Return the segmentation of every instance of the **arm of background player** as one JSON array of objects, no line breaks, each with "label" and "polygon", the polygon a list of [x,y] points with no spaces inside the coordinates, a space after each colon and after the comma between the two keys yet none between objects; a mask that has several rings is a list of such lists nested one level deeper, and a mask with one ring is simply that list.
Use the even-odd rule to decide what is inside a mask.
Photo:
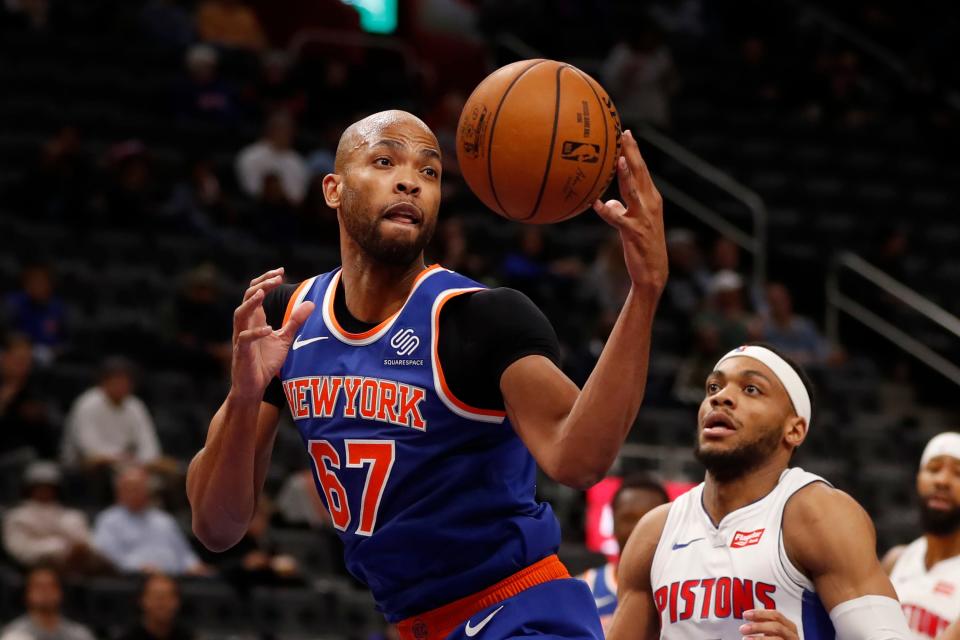
[{"label": "arm of background player", "polygon": [[893,547],[886,553],[881,561],[881,565],[886,574],[891,575],[894,567],[906,548],[906,545],[898,545]]},{"label": "arm of background player", "polygon": [[960,640],[960,618],[948,626],[941,634],[937,636],[936,640]]},{"label": "arm of background player", "polygon": [[635,141],[628,132],[623,135],[623,155],[618,164],[619,186],[628,207],[615,200],[595,204],[595,210],[619,231],[624,248],[624,256],[632,284],[623,307],[595,368],[581,391],[548,359],[540,356],[523,357],[506,369],[501,377],[501,387],[507,412],[514,427],[542,468],[553,479],[574,487],[585,488],[600,480],[612,465],[635,419],[644,396],[654,314],[667,277],[667,259],[664,235],[661,198],[650,177]]},{"label": "arm of background player", "polygon": [[789,558],[813,581],[818,595],[827,612],[842,603],[867,595],[885,596],[896,600],[897,596],[876,555],[876,537],[874,527],[868,515],[860,505],[848,495],[823,483],[817,482],[799,490],[785,506],[783,530],[785,548]]},{"label": "arm of background player", "polygon": [[623,551],[618,568],[618,601],[611,626],[606,636],[607,640],[655,640],[660,634],[660,615],[654,603],[651,581],[651,571],[654,554],[661,537],[670,505],[659,506],[645,515],[636,526]]},{"label": "arm of background player", "polygon": [[255,510],[269,464],[279,416],[278,408],[262,401],[267,386],[276,375],[284,361],[295,334],[314,308],[311,302],[303,303],[293,310],[286,324],[276,331],[267,324],[262,304],[266,293],[282,284],[282,268],[266,273],[252,281],[234,315],[233,352],[230,392],[211,422],[204,448],[195,456],[188,469],[187,492],[192,511],[194,533],[203,544],[213,551],[222,551],[236,544],[246,532]]}]

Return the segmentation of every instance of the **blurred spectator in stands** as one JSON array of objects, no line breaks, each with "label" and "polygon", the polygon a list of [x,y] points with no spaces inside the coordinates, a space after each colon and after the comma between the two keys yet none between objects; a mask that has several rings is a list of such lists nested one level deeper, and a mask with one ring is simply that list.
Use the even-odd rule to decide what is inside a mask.
[{"label": "blurred spectator in stands", "polygon": [[188,49],[185,56],[187,77],[178,90],[177,103],[177,112],[179,117],[193,120],[208,121],[224,124],[234,123],[238,115],[236,99],[232,90],[220,77],[218,71],[219,55],[214,47],[204,44],[195,44]]},{"label": "blurred spectator in stands", "polygon": [[323,192],[322,183],[325,173],[313,173],[305,197],[298,210],[298,227],[302,240],[331,247],[339,247],[339,223],[336,210],[327,206]]},{"label": "blurred spectator in stands", "polygon": [[96,205],[102,218],[101,225],[112,230],[122,229],[145,231],[153,230],[162,201],[160,186],[157,182],[151,157],[145,145],[140,140],[132,139],[114,145],[108,149],[105,159],[107,169],[105,186],[101,197],[97,199]]},{"label": "blurred spectator in stands", "polygon": [[210,572],[192,550],[187,540],[173,516],[151,505],[150,476],[144,467],[131,466],[122,470],[117,476],[114,484],[116,500],[114,505],[102,512],[96,517],[93,534],[93,545],[118,569],[125,572],[150,572],[159,571],[175,575],[185,574],[204,575]]},{"label": "blurred spectator in stands", "polygon": [[141,619],[136,625],[119,636],[119,640],[192,640],[195,636],[193,632],[178,621],[181,601],[178,583],[174,579],[161,573],[155,573],[145,577],[139,597],[139,603],[142,613]]},{"label": "blurred spectator in stands", "polygon": [[555,258],[550,256],[543,228],[537,225],[523,225],[517,231],[517,243],[515,248],[507,253],[500,266],[500,272],[505,286],[516,288],[529,294],[534,301],[545,304],[554,297],[558,286],[562,283],[569,283],[583,272],[583,265],[576,256],[560,256]]},{"label": "blurred spectator in stands", "polygon": [[673,313],[678,317],[688,318],[698,311],[707,293],[711,277],[709,271],[704,267],[695,235],[689,229],[675,228],[667,232],[667,242],[670,270],[670,278],[664,293],[665,311]]},{"label": "blurred spectator in stands", "polygon": [[456,271],[477,280],[485,279],[487,270],[486,263],[486,257],[471,251],[468,238],[464,226],[463,219],[457,216],[452,216],[440,219],[429,253],[432,259],[446,268]]},{"label": "blurred spectator in stands", "polygon": [[883,229],[872,244],[875,248],[870,257],[872,264],[895,279],[907,284],[911,284],[908,273],[907,262],[910,256],[910,239],[908,229],[902,225],[897,225]]},{"label": "blurred spectator in stands", "polygon": [[50,411],[41,392],[42,387],[35,382],[32,375],[33,365],[33,350],[30,340],[25,335],[13,333],[5,337],[0,355],[0,453],[0,459],[16,451],[28,450],[31,456],[51,458],[56,456],[60,438],[57,427],[51,420]]},{"label": "blurred spectator in stands", "polygon": [[741,62],[738,86],[729,88],[728,94],[731,99],[747,103],[758,100],[766,102],[772,102],[780,100],[783,96],[780,84],[786,77],[778,64],[769,58],[767,41],[758,36],[750,36],[744,40],[741,46]]},{"label": "blurred spectator in stands", "polygon": [[268,176],[276,175],[279,179],[285,199],[294,204],[298,204],[303,200],[309,178],[305,161],[293,147],[295,132],[295,123],[289,114],[281,111],[273,114],[268,118],[262,139],[241,150],[237,158],[236,167],[239,184],[248,195],[258,198],[263,195]]},{"label": "blurred spectator in stands", "polygon": [[140,12],[140,25],[144,32],[156,42],[177,49],[186,48],[194,39],[194,29],[192,17],[176,0],[149,0],[142,8]]},{"label": "blurred spectator in stands", "polygon": [[239,0],[204,0],[199,6],[197,12],[197,26],[200,39],[206,42],[229,48],[245,49],[259,51],[267,47],[267,41],[257,15],[253,9]]},{"label": "blurred spectator in stands", "polygon": [[8,624],[3,630],[0,640],[94,640],[94,636],[86,627],[67,618],[62,615],[63,594],[60,577],[54,569],[42,566],[31,569],[25,576],[24,598],[26,607],[26,613]]},{"label": "blurred spectator in stands", "polygon": [[59,500],[61,477],[60,470],[55,463],[47,461],[37,461],[30,464],[25,471],[23,481],[26,498],[18,505],[7,512],[3,519],[3,544],[10,556],[22,566],[30,567],[42,564],[56,567],[67,575],[96,573],[104,571],[108,566],[91,545],[92,541],[86,515],[81,511],[65,507]]},{"label": "blurred spectator in stands", "polygon": [[35,213],[40,217],[64,224],[81,224],[91,196],[92,171],[90,158],[84,150],[79,130],[73,125],[64,125],[50,138],[43,142],[35,165],[29,168],[19,185],[14,186],[11,196],[12,202],[22,209]]},{"label": "blurred spectator in stands", "polygon": [[733,271],[725,270],[717,273],[710,279],[708,305],[694,318],[694,331],[702,337],[702,345],[711,347],[706,355],[718,358],[731,349],[750,341],[759,339],[761,328],[757,320],[748,310],[745,300],[743,278]]},{"label": "blurred spectator in stands", "polygon": [[626,126],[635,126],[639,123],[650,123],[659,127],[668,127],[670,123],[670,96],[677,91],[678,78],[670,51],[663,42],[662,33],[653,20],[647,19],[629,29],[627,37],[613,47],[603,64],[601,75],[604,85],[610,93]]},{"label": "blurred spectator in stands", "polygon": [[183,177],[173,188],[170,197],[163,207],[163,214],[170,222],[169,226],[181,227],[185,230],[198,232],[209,238],[217,238],[220,227],[235,226],[240,223],[237,213],[224,196],[223,188],[211,161],[204,156],[190,163],[189,174]]},{"label": "blurred spectator in stands", "polygon": [[63,346],[66,335],[66,306],[55,292],[54,279],[51,267],[45,262],[35,262],[26,264],[21,273],[21,289],[8,294],[5,301],[7,321],[10,327],[16,331],[25,334],[32,341],[36,360],[41,363],[48,364],[54,360]]},{"label": "blurred spectator in stands", "polygon": [[222,576],[243,594],[247,594],[253,588],[259,586],[291,586],[304,584],[296,560],[290,555],[276,553],[269,539],[269,526],[273,508],[267,496],[261,496],[257,503],[256,511],[249,525],[247,533],[236,545],[221,553],[209,554],[208,561],[216,566]]},{"label": "blurred spectator in stands", "polygon": [[101,368],[99,383],[81,394],[74,402],[67,417],[61,458],[67,466],[89,469],[102,468],[129,462],[148,463],[159,461],[160,447],[153,421],[145,404],[134,394],[134,365],[122,357],[112,357],[105,360]]},{"label": "blurred spectator in stands", "polygon": [[587,269],[580,283],[582,297],[592,302],[598,310],[599,334],[605,340],[619,313],[630,289],[631,282],[623,256],[623,249],[619,233],[613,232],[608,234],[591,265]]},{"label": "blurred spectator in stands", "polygon": [[231,332],[232,305],[223,300],[219,272],[213,264],[206,263],[193,268],[183,279],[183,283],[171,302],[168,314],[168,331],[178,347],[176,358],[189,371],[216,375],[228,371],[232,353]]},{"label": "blurred spectator in stands", "polygon": [[256,82],[245,91],[245,99],[253,103],[257,113],[266,114],[284,111],[298,118],[307,108],[307,96],[302,84],[297,80],[289,54],[279,50],[267,51],[261,56],[259,77]]},{"label": "blurred spectator in stands", "polygon": [[277,495],[276,502],[276,508],[278,517],[285,525],[297,527],[306,527],[320,529],[329,527],[331,522],[329,514],[318,494],[312,473],[308,468],[291,474],[285,481]]},{"label": "blurred spectator in stands", "polygon": [[715,241],[711,251],[710,260],[710,265],[713,272],[728,271],[739,272],[741,259],[740,248],[735,242],[724,236],[718,236]]},{"label": "blurred spectator in stands", "polygon": [[703,5],[703,0],[658,0],[651,5],[649,10],[650,15],[663,30],[674,38],[680,37],[687,40],[695,40],[704,34]]},{"label": "blurred spectator in stands", "polygon": [[797,362],[807,367],[826,364],[834,356],[827,341],[820,333],[811,319],[794,314],[792,297],[788,289],[782,283],[770,283],[767,287],[766,294],[768,313],[764,319],[761,339],[779,350]]},{"label": "blurred spectator in stands", "polygon": [[28,29],[39,32],[45,31],[50,24],[50,0],[5,0],[3,7],[6,13],[4,22],[8,23],[11,27],[21,29]]}]

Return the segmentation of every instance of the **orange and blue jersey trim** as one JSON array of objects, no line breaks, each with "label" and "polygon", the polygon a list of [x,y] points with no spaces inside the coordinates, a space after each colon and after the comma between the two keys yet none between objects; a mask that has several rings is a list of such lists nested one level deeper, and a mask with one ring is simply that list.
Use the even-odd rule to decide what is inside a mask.
[{"label": "orange and blue jersey trim", "polygon": [[343,270],[338,270],[333,276],[324,295],[322,314],[328,328],[334,336],[342,342],[356,346],[364,346],[376,341],[388,331],[403,310],[415,291],[426,278],[442,270],[441,265],[435,264],[425,269],[418,274],[404,303],[396,312],[369,330],[358,333],[350,332],[343,328],[337,320],[334,310],[335,296]]},{"label": "orange and blue jersey trim", "polygon": [[569,572],[556,555],[551,555],[483,590],[427,612],[402,620],[396,624],[401,640],[441,640],[449,635],[460,625],[482,610],[519,594],[529,588],[554,580],[570,578]]}]

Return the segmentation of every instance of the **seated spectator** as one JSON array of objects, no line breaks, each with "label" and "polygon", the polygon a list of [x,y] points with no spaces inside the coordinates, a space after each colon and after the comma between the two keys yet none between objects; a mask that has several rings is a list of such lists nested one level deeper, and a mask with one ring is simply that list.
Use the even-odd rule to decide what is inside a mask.
[{"label": "seated spectator", "polygon": [[826,364],[831,354],[827,341],[822,337],[811,319],[794,314],[791,294],[782,283],[770,283],[767,288],[767,301],[769,313],[763,324],[762,340],[779,350],[800,364],[806,366]]},{"label": "seated spectator", "polygon": [[237,0],[204,0],[197,9],[197,25],[200,39],[209,43],[229,48],[245,49],[257,51],[264,49],[268,44],[258,17],[252,8]]},{"label": "seated spectator", "polygon": [[624,123],[633,126],[637,123],[650,123],[660,127],[668,127],[670,123],[670,98],[677,88],[677,76],[670,50],[663,42],[662,34],[652,20],[647,20],[630,31],[630,36],[616,45],[610,52],[603,65],[602,74],[605,86],[614,100]]},{"label": "seated spectator", "polygon": [[174,518],[167,513],[151,505],[150,477],[144,467],[132,466],[121,471],[115,481],[116,502],[96,517],[93,534],[93,543],[102,555],[109,559],[118,570],[126,572],[164,572],[172,575],[191,574],[200,575],[208,573],[208,569],[199,560]]},{"label": "seated spectator", "polygon": [[25,568],[41,565],[55,566],[67,574],[84,574],[100,572],[107,568],[106,562],[92,549],[92,542],[86,515],[78,510],[67,508],[59,502],[61,475],[56,463],[39,461],[27,466],[24,477],[26,499],[19,505],[7,512],[3,519],[3,544],[10,556]]},{"label": "seated spectator", "polygon": [[694,319],[694,329],[697,334],[711,338],[703,340],[704,344],[713,345],[714,351],[708,355],[718,358],[731,348],[759,338],[760,328],[756,320],[746,307],[743,280],[739,274],[731,271],[720,271],[710,281],[707,307]]},{"label": "seated spectator", "polygon": [[293,116],[300,116],[305,112],[307,105],[307,96],[302,83],[295,77],[290,56],[284,51],[274,50],[266,53],[261,57],[259,79],[245,91],[245,98],[253,102],[256,112],[268,114],[283,110]]},{"label": "seated spectator", "polygon": [[302,201],[306,191],[309,175],[305,161],[293,147],[295,132],[295,124],[290,115],[284,112],[277,112],[268,118],[263,137],[260,140],[246,147],[237,155],[236,168],[239,183],[244,192],[255,198],[260,198],[263,194],[268,176],[275,175],[279,178],[285,198],[293,204],[298,204]]},{"label": "seated spectator", "polygon": [[99,219],[94,223],[109,230],[153,231],[160,220],[163,188],[155,169],[153,157],[149,150],[139,139],[129,139],[113,145],[106,151],[103,160],[106,170],[102,191],[96,199],[95,214]]},{"label": "seated spectator", "polygon": [[232,353],[231,335],[232,313],[231,305],[222,299],[219,272],[212,264],[206,263],[198,266],[186,274],[183,285],[174,297],[170,311],[170,331],[179,348],[177,358],[180,364],[190,371],[218,374],[229,370]]},{"label": "seated spectator", "polygon": [[0,453],[0,459],[15,452],[26,450],[34,457],[51,458],[56,456],[59,440],[58,428],[52,422],[49,409],[40,391],[41,387],[33,380],[33,348],[29,339],[23,334],[11,334],[5,338],[0,355]]},{"label": "seated spectator", "polygon": [[169,226],[179,228],[189,232],[198,232],[209,239],[217,239],[224,227],[239,225],[239,216],[224,196],[222,185],[211,161],[206,158],[200,158],[190,162],[189,171],[173,188],[169,198],[163,207],[163,214]]},{"label": "seated spectator", "polygon": [[51,362],[61,350],[65,339],[66,307],[60,298],[56,295],[53,276],[50,266],[44,263],[34,263],[24,266],[21,275],[21,289],[8,294],[5,301],[9,327],[29,337],[34,347],[34,355],[38,361],[45,364]]},{"label": "seated spectator", "polygon": [[54,569],[42,566],[31,569],[25,577],[25,597],[26,613],[8,624],[3,630],[0,640],[94,640],[93,634],[85,627],[64,617],[62,613],[63,594],[59,575]]},{"label": "seated spectator", "polygon": [[186,52],[185,62],[188,76],[178,90],[177,112],[180,117],[188,119],[213,121],[225,124],[233,122],[238,115],[234,93],[218,74],[219,55],[214,47],[204,44],[195,44]]},{"label": "seated spectator", "polygon": [[265,496],[261,496],[255,513],[249,525],[247,533],[236,545],[222,553],[209,554],[208,560],[215,565],[221,574],[243,594],[258,586],[301,586],[303,582],[297,562],[292,556],[277,553],[269,539],[269,525],[273,510],[271,503]]},{"label": "seated spectator", "polygon": [[8,202],[38,217],[66,225],[80,226],[85,219],[92,191],[93,177],[93,164],[84,146],[80,130],[71,124],[65,124],[53,135],[43,142],[33,166],[26,167],[21,181],[10,190]]},{"label": "seated spectator", "polygon": [[62,459],[65,465],[85,469],[109,467],[121,463],[137,462],[143,464],[157,462],[160,456],[160,447],[153,422],[146,406],[139,398],[133,395],[134,379],[133,364],[124,358],[114,357],[106,360],[102,366],[99,383],[81,394],[74,402],[67,417],[62,449]]},{"label": "seated spectator", "polygon": [[666,238],[670,265],[670,277],[664,293],[665,310],[678,316],[688,318],[698,311],[706,295],[711,276],[708,270],[704,267],[694,234],[690,230],[677,228],[669,231]]},{"label": "seated spectator", "polygon": [[195,636],[192,631],[181,624],[177,619],[180,608],[180,598],[179,587],[174,579],[161,573],[148,575],[144,580],[139,599],[142,615],[139,623],[119,636],[119,640],[192,640]]},{"label": "seated spectator", "polygon": [[277,514],[284,524],[295,527],[306,527],[318,529],[328,528],[331,522],[329,514],[320,497],[315,484],[312,473],[308,468],[290,475],[283,484],[276,498],[276,504]]}]

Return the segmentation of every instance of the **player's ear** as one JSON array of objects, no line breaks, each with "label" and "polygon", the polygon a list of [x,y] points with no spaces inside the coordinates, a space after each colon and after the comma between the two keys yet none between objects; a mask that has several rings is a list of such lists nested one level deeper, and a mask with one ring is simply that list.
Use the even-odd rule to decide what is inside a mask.
[{"label": "player's ear", "polygon": [[802,417],[794,415],[787,418],[784,436],[787,442],[794,448],[799,447],[805,439],[808,431],[808,426],[806,420]]},{"label": "player's ear", "polygon": [[338,209],[341,201],[341,189],[342,179],[340,175],[336,174],[328,174],[323,178],[322,185],[325,202],[331,209]]}]

